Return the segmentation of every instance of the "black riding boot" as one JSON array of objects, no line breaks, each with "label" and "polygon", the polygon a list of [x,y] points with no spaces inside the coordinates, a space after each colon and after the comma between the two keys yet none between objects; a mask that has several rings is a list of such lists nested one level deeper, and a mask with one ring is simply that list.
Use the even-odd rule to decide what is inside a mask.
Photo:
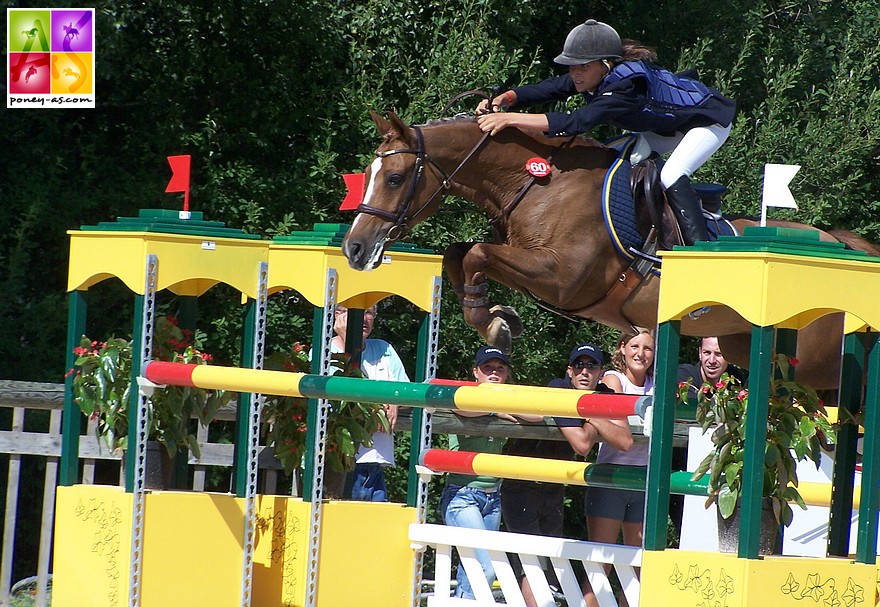
[{"label": "black riding boot", "polygon": [[681,176],[673,185],[666,189],[666,197],[675,214],[680,226],[684,243],[689,246],[698,241],[705,241],[709,239],[704,219],[702,215],[702,209],[700,201],[687,176]]}]

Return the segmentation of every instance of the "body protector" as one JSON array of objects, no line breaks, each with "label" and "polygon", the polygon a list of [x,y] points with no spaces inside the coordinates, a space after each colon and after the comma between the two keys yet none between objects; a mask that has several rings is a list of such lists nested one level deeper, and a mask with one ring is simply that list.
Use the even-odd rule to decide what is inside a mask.
[{"label": "body protector", "polygon": [[598,91],[601,94],[603,88],[621,80],[635,78],[643,78],[647,83],[648,93],[653,107],[659,110],[699,106],[712,96],[712,91],[706,86],[697,80],[677,75],[665,69],[649,67],[644,61],[633,61],[619,64],[605,77]]}]

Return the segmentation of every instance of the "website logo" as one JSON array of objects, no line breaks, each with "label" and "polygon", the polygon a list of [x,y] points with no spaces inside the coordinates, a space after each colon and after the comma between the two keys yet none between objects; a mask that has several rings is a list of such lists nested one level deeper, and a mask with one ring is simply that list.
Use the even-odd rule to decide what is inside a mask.
[{"label": "website logo", "polygon": [[94,8],[60,9],[33,9],[7,8],[7,108],[95,108],[94,78],[95,60]]}]

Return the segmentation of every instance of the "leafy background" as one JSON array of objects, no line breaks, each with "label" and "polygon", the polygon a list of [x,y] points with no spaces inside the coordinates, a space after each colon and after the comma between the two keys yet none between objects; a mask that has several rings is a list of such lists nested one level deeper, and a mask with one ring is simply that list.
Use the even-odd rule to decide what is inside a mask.
[{"label": "leafy background", "polygon": [[[351,222],[352,214],[336,211],[345,193],[340,174],[364,170],[379,140],[367,110],[395,111],[414,124],[434,119],[452,96],[469,89],[490,90],[533,81],[559,72],[551,62],[570,28],[589,17],[612,23],[622,34],[657,46],[661,64],[674,69],[697,66],[703,79],[738,100],[739,112],[729,141],[698,174],[698,179],[729,185],[726,210],[758,215],[764,162],[803,165],[791,187],[800,209],[773,212],[825,228],[846,227],[879,242],[880,140],[880,19],[875,0],[731,0],[722,3],[699,0],[510,2],[498,0],[289,0],[95,1],[97,46],[96,109],[4,110],[0,130],[0,226],[0,350],[6,379],[61,382],[65,369],[67,230],[136,214],[140,208],[180,208],[181,196],[163,194],[168,179],[167,154],[193,155],[191,205],[207,217],[267,238],[322,222]],[[512,357],[517,381],[541,385],[563,372],[566,352],[576,341],[596,340],[607,348],[616,335],[605,328],[560,320],[495,285],[490,296],[520,309],[526,327]],[[218,286],[200,299],[200,326],[208,335],[205,347],[220,363],[235,364],[240,333],[240,301],[233,290]],[[453,241],[487,237],[486,221],[465,202],[452,199],[408,239],[438,252]],[[442,306],[439,376],[467,378],[477,335],[464,325],[449,288]],[[89,290],[89,334],[100,338],[131,333],[132,297],[112,279]],[[272,296],[268,314],[270,351],[310,340],[311,308],[295,292]],[[382,301],[374,335],[392,340],[413,374],[417,314],[405,301]],[[177,302],[164,294],[159,308],[174,313]],[[11,2],[4,6],[41,7],[45,2]],[[468,99],[457,110],[470,111],[477,101]],[[55,7],[77,6],[80,2],[52,2]],[[600,138],[612,133],[600,128],[594,135]]]}]

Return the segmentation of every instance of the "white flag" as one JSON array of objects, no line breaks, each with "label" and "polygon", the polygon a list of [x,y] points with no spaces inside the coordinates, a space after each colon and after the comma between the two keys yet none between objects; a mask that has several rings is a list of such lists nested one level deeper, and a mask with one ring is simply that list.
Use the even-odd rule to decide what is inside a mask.
[{"label": "white flag", "polygon": [[766,226],[766,213],[767,207],[780,207],[797,209],[796,203],[789,189],[789,184],[801,167],[797,165],[765,164],[764,179],[762,198],[761,226]]}]

